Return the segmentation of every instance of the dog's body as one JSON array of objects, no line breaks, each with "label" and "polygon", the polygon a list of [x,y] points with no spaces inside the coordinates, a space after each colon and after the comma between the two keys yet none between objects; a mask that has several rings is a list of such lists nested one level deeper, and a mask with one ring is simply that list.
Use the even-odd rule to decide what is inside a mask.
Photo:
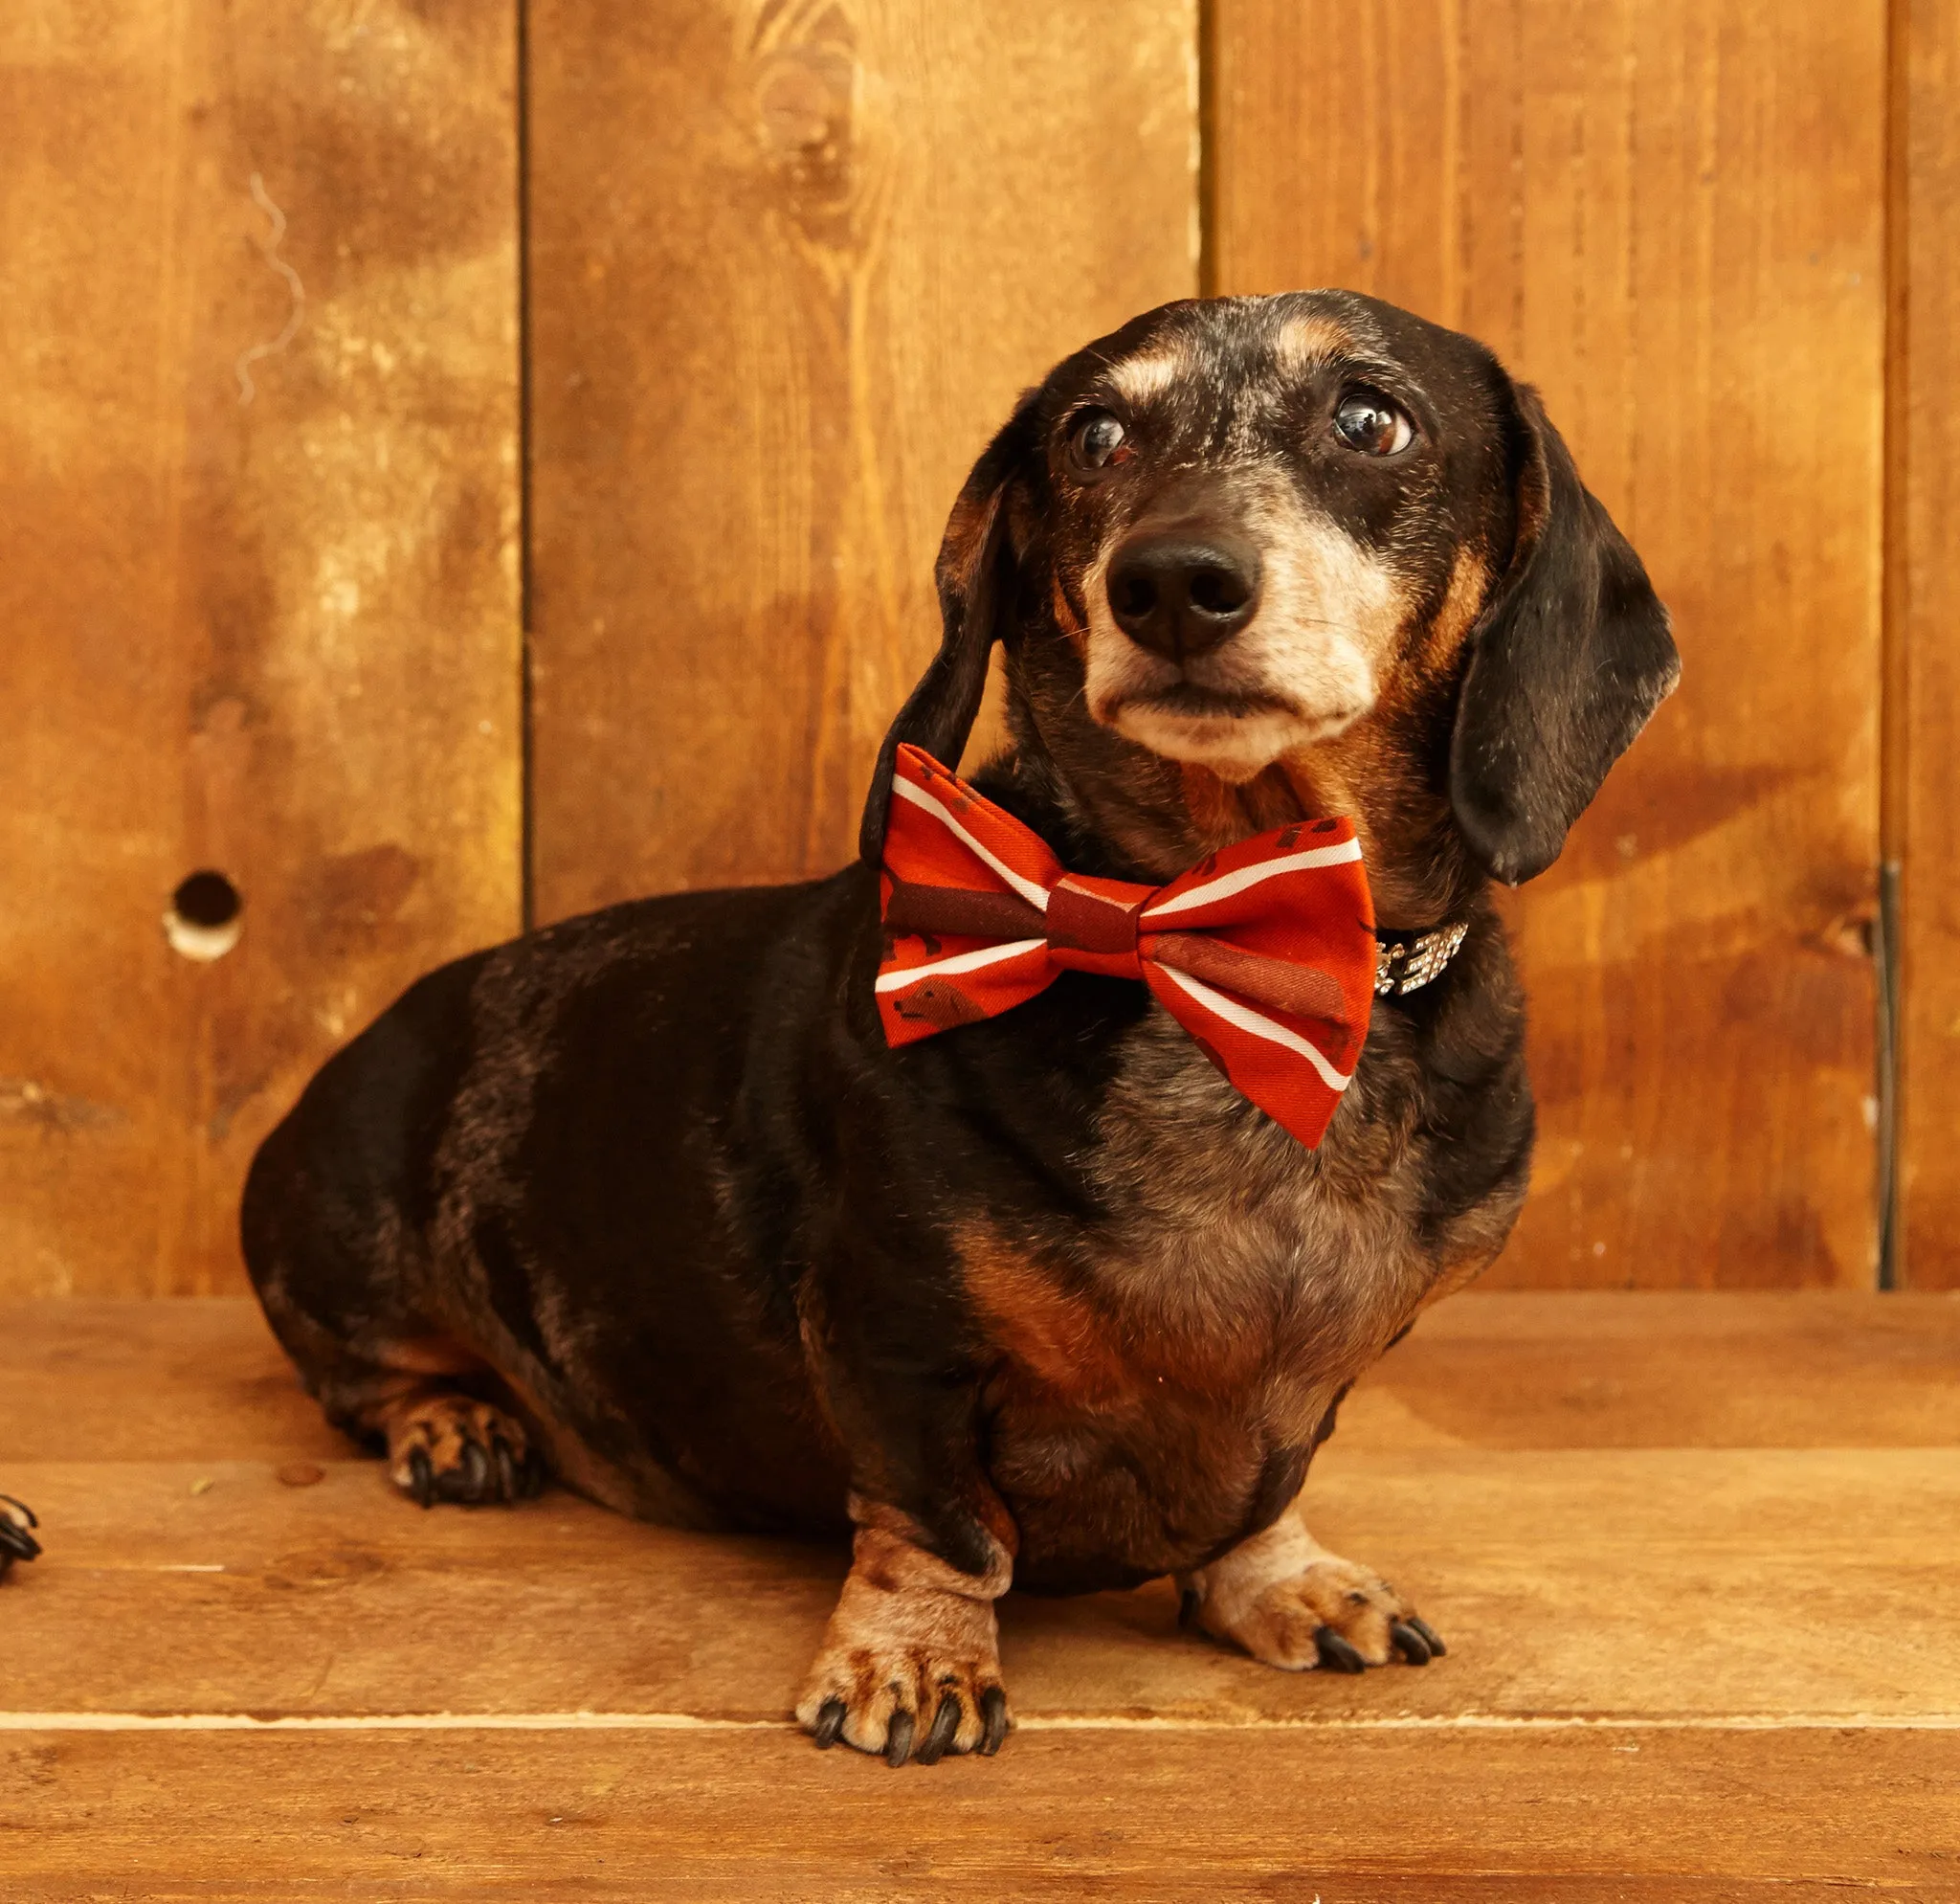
[{"label": "dog's body", "polygon": [[1281,1666],[1427,1658],[1436,1639],[1378,1579],[1315,1548],[1291,1508],[1344,1387],[1434,1298],[1496,1254],[1523,1198],[1532,1131],[1518,994],[1485,884],[1536,872],[1674,675],[1663,616],[1534,407],[1478,347],[1364,300],[1320,295],[1166,307],[1062,366],[981,459],[941,559],[947,643],[887,744],[866,821],[875,863],[897,740],[958,759],[995,638],[1006,644],[1014,748],[975,781],[1079,872],[1159,883],[1222,844],[1313,812],[1354,816],[1380,916],[1405,929],[1465,924],[1463,946],[1433,984],[1379,1002],[1350,1086],[1320,1148],[1307,1150],[1243,1099],[1138,984],[1072,971],[1014,1011],[894,1051],[872,1000],[881,946],[879,877],[865,864],[813,885],[638,901],[556,927],[433,974],[325,1067],[256,1162],[243,1216],[247,1256],[273,1324],[336,1422],[387,1444],[398,1479],[426,1498],[514,1498],[542,1454],[574,1486],[624,1511],[695,1525],[858,1531],[857,1562],[799,1713],[816,1734],[902,1757],[996,1745],[1004,1724],[991,1602],[1009,1583],[1072,1592],[1179,1574],[1200,1624]]}]

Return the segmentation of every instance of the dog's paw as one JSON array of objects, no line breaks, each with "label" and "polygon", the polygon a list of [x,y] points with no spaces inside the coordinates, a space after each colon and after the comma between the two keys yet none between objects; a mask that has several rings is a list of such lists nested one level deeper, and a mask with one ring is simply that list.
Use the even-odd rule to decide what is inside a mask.
[{"label": "dog's paw", "polygon": [[0,1495],[0,1580],[4,1579],[15,1560],[33,1560],[40,1555],[41,1549],[33,1531],[39,1526],[36,1517],[25,1504],[6,1495]]},{"label": "dog's paw", "polygon": [[853,1500],[859,1524],[852,1567],[795,1709],[797,1720],[823,1749],[840,1740],[861,1752],[882,1755],[892,1766],[934,1763],[948,1754],[997,1752],[1010,1727],[1010,1714],[1000,1672],[994,1601],[1006,1587],[1011,1567],[1004,1550],[984,1576],[964,1575],[916,1543],[905,1517]]},{"label": "dog's paw", "polygon": [[546,1474],[543,1460],[520,1422],[489,1403],[457,1394],[438,1394],[405,1404],[388,1422],[390,1473],[395,1485],[425,1508],[439,1502],[477,1505],[515,1502],[540,1493]]},{"label": "dog's paw", "polygon": [[1293,1671],[1317,1668],[1355,1673],[1399,1657],[1413,1665],[1424,1665],[1446,1650],[1442,1641],[1384,1580],[1368,1570],[1332,1555],[1298,1575],[1266,1586],[1250,1603],[1234,1607],[1229,1618],[1187,1588],[1185,1604],[1187,1623],[1236,1646],[1262,1663]]},{"label": "dog's paw", "polygon": [[1182,1578],[1181,1623],[1239,1647],[1260,1662],[1287,1670],[1326,1669],[1355,1673],[1398,1658],[1417,1667],[1447,1651],[1441,1639],[1379,1575],[1320,1548],[1296,1519],[1288,1517],[1201,1571]]},{"label": "dog's paw", "polygon": [[907,1635],[902,1619],[888,1620],[885,1633],[839,1633],[835,1619],[795,1709],[797,1719],[821,1749],[840,1740],[867,1754],[882,1755],[892,1766],[934,1763],[948,1754],[997,1752],[1011,1724],[1007,1697],[1001,1681],[991,1610],[967,1604],[976,1616],[966,1631],[946,1628],[969,1623],[920,1622],[942,1629]]}]

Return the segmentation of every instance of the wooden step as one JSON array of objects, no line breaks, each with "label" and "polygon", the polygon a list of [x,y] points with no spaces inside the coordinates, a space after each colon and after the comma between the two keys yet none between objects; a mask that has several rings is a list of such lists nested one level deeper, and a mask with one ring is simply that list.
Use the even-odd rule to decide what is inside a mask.
[{"label": "wooden step", "polygon": [[1003,1657],[1020,1728],[999,1759],[897,1773],[848,1753],[814,1754],[786,1716],[843,1567],[841,1554],[794,1543],[693,1535],[631,1524],[557,1490],[515,1510],[416,1510],[322,1424],[247,1304],[51,1304],[0,1312],[0,1489],[34,1503],[49,1550],[0,1591],[0,1896],[945,1897],[1655,1898],[1792,1897],[1876,1885],[1906,1897],[1960,1894],[1960,1303],[1947,1297],[1495,1295],[1445,1305],[1358,1388],[1314,1470],[1311,1522],[1326,1544],[1382,1568],[1452,1642],[1445,1660],[1350,1677],[1280,1674],[1177,1631],[1169,1588],[1003,1606]]}]

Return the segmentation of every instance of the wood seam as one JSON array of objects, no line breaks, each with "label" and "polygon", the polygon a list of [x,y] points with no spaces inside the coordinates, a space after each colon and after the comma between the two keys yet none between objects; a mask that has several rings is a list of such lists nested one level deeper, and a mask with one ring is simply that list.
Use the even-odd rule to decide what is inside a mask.
[{"label": "wood seam", "polygon": [[[1744,1733],[1826,1730],[1921,1732],[1960,1731],[1960,1714],[1470,1714],[1306,1717],[1259,1714],[1215,1718],[1169,1714],[1022,1714],[1015,1721],[1017,1731],[1206,1733],[1216,1732],[1452,1732],[1640,1731]],[[98,1713],[0,1713],[0,1732],[123,1732],[616,1731],[796,1732],[800,1729],[790,1719],[698,1715],[680,1713],[568,1713],[256,1715],[253,1714],[216,1712],[163,1714]]]}]

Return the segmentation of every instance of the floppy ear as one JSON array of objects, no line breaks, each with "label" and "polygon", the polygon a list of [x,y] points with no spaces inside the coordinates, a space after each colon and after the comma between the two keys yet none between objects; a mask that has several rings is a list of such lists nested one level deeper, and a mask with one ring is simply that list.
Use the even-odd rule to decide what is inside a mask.
[{"label": "floppy ear", "polygon": [[897,750],[902,742],[914,745],[955,769],[983,701],[991,649],[1013,613],[1016,575],[1007,526],[1006,492],[1034,442],[1036,393],[1030,392],[978,459],[953,506],[937,558],[935,576],[943,621],[942,645],[886,733],[874,770],[860,829],[859,857],[875,868],[880,862]]},{"label": "floppy ear", "polygon": [[1512,560],[1470,637],[1470,658],[1456,714],[1450,759],[1450,792],[1455,819],[1492,875],[1513,886],[1543,872],[1558,856],[1569,829],[1596,794],[1607,773],[1679,680],[1680,666],[1666,611],[1655,594],[1639,558],[1580,481],[1570,455],[1532,389],[1518,385],[1514,393],[1523,450],[1518,479],[1518,531]]}]

